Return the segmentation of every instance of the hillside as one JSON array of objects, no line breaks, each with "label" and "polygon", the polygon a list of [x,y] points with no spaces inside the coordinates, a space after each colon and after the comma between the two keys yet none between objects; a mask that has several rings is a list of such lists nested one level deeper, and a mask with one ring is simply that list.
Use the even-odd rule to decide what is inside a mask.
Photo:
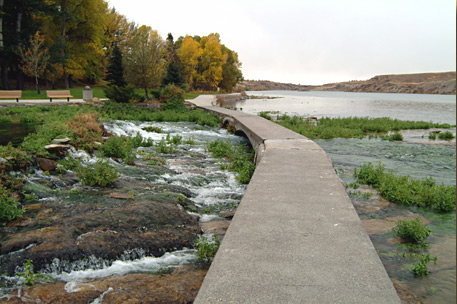
[{"label": "hillside", "polygon": [[327,84],[318,86],[302,85],[287,84],[268,81],[259,81],[247,80],[239,83],[237,87],[246,90],[289,90],[308,91],[312,90],[329,91],[362,92],[404,93],[439,94],[456,94],[456,72],[443,72],[441,73],[426,73],[410,74],[384,75],[376,76],[368,80],[362,81],[351,81]]}]

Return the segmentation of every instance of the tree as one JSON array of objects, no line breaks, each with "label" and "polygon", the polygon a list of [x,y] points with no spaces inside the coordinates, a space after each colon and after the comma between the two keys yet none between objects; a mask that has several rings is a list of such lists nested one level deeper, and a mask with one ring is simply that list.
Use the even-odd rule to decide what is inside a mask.
[{"label": "tree", "polygon": [[47,66],[49,58],[48,48],[44,46],[44,39],[40,33],[36,32],[34,36],[30,38],[30,47],[26,49],[25,47],[21,46],[18,49],[18,54],[20,57],[22,62],[21,66],[23,70],[26,74],[35,78],[35,82],[36,86],[37,94],[40,94],[40,89],[39,85],[38,78],[45,70]]},{"label": "tree", "polygon": [[238,59],[238,54],[235,52],[229,49],[224,45],[222,45],[222,53],[227,54],[227,59],[222,68],[222,79],[219,85],[221,89],[227,92],[231,92],[236,84],[243,79],[241,68],[241,64]]},{"label": "tree", "polygon": [[147,26],[143,25],[137,29],[133,36],[126,44],[126,50],[124,53],[124,57],[125,75],[127,82],[145,90],[146,99],[150,99],[148,92],[149,88],[159,87],[165,72],[164,45],[164,41],[156,31]]},{"label": "tree", "polygon": [[182,85],[184,82],[183,75],[182,77],[181,69],[179,65],[176,61],[171,61],[167,67],[167,72],[166,77],[162,80],[162,85],[165,86],[169,84],[174,84],[178,86]]},{"label": "tree", "polygon": [[106,80],[110,82],[112,84],[122,87],[127,85],[127,84],[124,78],[124,69],[122,60],[123,58],[122,53],[120,49],[116,43],[113,48],[111,56],[109,59],[109,63],[107,69],[107,73]]},{"label": "tree", "polygon": [[198,77],[196,80],[196,86],[201,89],[208,90],[216,90],[219,84],[222,79],[222,67],[227,59],[228,55],[222,53],[220,41],[218,34],[211,34],[207,37],[202,37],[200,44],[202,51],[201,59],[198,66]]},{"label": "tree", "polygon": [[197,74],[197,66],[199,61],[199,57],[202,55],[202,51],[199,46],[199,43],[195,41],[191,36],[186,36],[182,42],[177,54],[179,58],[180,62],[182,66],[182,72],[185,82],[191,86],[193,86],[194,79]]}]

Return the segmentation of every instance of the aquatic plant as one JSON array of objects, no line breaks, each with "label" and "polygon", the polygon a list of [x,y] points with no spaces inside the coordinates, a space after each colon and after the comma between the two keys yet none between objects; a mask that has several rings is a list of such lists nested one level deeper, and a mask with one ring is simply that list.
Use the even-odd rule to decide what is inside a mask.
[{"label": "aquatic plant", "polygon": [[271,115],[268,114],[271,112],[267,111],[263,111],[258,114],[259,116],[269,120],[272,121],[273,119]]},{"label": "aquatic plant", "polygon": [[405,241],[423,245],[427,244],[427,240],[426,240],[431,233],[430,229],[426,226],[420,222],[420,218],[418,217],[412,220],[402,220],[398,221],[396,226],[392,230],[395,236],[402,238]]},{"label": "aquatic plant", "polygon": [[[429,253],[427,254],[422,254],[419,258],[419,262],[414,264],[411,269],[415,277],[422,277],[427,275],[431,272],[428,269],[428,264],[431,260],[431,258]],[[433,259],[436,264],[437,259],[436,255]]]},{"label": "aquatic plant", "polygon": [[134,146],[132,141],[129,137],[117,136],[116,135],[108,138],[98,149],[104,157],[111,157],[122,158],[126,164],[133,162],[133,157],[131,156]]},{"label": "aquatic plant", "polygon": [[208,143],[207,147],[208,151],[212,153],[214,157],[221,158],[227,158],[230,164],[227,169],[238,173],[237,178],[240,183],[247,184],[250,180],[255,170],[255,164],[253,163],[254,155],[254,150],[250,147],[246,145],[238,144],[240,145],[234,145],[227,141],[218,140]]},{"label": "aquatic plant", "polygon": [[147,127],[143,127],[142,130],[149,132],[162,133],[162,129],[160,127],[156,127],[148,126]]},{"label": "aquatic plant", "polygon": [[435,132],[430,132],[429,135],[429,139],[432,140],[436,140],[437,136],[437,133]]},{"label": "aquatic plant", "polygon": [[400,133],[399,132],[395,132],[395,133],[389,135],[383,136],[381,136],[381,139],[385,140],[394,141],[403,141],[403,135]]},{"label": "aquatic plant", "polygon": [[204,262],[210,262],[215,256],[219,248],[220,244],[220,239],[218,235],[214,235],[212,241],[211,241],[204,237],[199,237],[197,240],[196,246],[195,247],[197,251],[197,255],[199,259],[200,260]]},{"label": "aquatic plant", "polygon": [[27,285],[35,285],[36,275],[34,271],[34,266],[31,260],[27,259],[23,266],[24,271],[22,272],[18,272],[17,275],[24,278],[25,279],[24,283]]},{"label": "aquatic plant", "polygon": [[312,139],[317,138],[327,139],[336,138],[362,138],[368,135],[376,135],[380,133],[386,133],[390,131],[395,131],[411,129],[427,129],[435,127],[438,128],[450,128],[452,125],[418,121],[404,121],[385,117],[383,118],[354,117],[342,118],[334,118],[324,117],[318,120],[317,126],[316,124],[298,116],[278,115],[276,122],[281,125],[307,137]]},{"label": "aquatic plant", "polygon": [[26,209],[20,204],[18,200],[10,197],[11,194],[9,190],[0,185],[0,225],[5,225],[6,223],[22,216]]},{"label": "aquatic plant", "polygon": [[80,164],[76,171],[78,176],[84,184],[91,186],[96,186],[105,187],[115,182],[119,176],[117,169],[109,165],[108,161],[100,159],[92,166],[85,167]]},{"label": "aquatic plant", "polygon": [[455,137],[453,133],[449,131],[447,131],[445,132],[439,133],[438,135],[439,139],[450,140],[454,139]]},{"label": "aquatic plant", "polygon": [[427,178],[423,180],[414,179],[407,176],[400,176],[395,172],[391,170],[386,172],[385,166],[380,163],[375,167],[372,163],[368,163],[361,166],[359,170],[355,169],[354,176],[358,182],[370,185],[377,189],[384,198],[393,202],[405,205],[431,208],[439,212],[449,212],[456,209],[456,186],[437,185],[433,178]]}]

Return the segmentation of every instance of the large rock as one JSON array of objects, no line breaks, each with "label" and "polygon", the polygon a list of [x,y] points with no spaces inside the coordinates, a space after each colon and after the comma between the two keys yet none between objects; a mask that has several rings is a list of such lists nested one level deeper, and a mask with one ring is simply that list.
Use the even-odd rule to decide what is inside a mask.
[{"label": "large rock", "polygon": [[56,304],[73,303],[94,303],[98,299],[102,303],[118,304],[129,303],[192,303],[198,292],[207,271],[206,269],[194,269],[188,266],[184,266],[175,270],[170,274],[165,275],[143,274],[131,274],[123,276],[100,279],[94,281],[81,283],[69,283],[59,282],[51,284],[38,284],[34,286],[27,287],[21,291],[22,297],[17,297],[18,291],[14,291],[8,300],[4,299],[4,303],[52,303]]},{"label": "large rock", "polygon": [[64,156],[66,155],[66,151],[72,147],[71,145],[61,144],[49,144],[51,145],[47,145],[44,147],[48,152],[53,153],[59,156]]},{"label": "large rock", "polygon": [[43,171],[51,171],[57,168],[58,164],[56,161],[44,158],[38,158],[38,162],[40,167]]},{"label": "large rock", "polygon": [[107,198],[108,202],[98,205],[94,202],[77,204],[70,207],[57,202],[50,203],[34,216],[33,225],[29,225],[25,228],[9,226],[5,229],[15,229],[19,232],[9,234],[2,238],[1,253],[5,254],[25,249],[18,254],[0,257],[0,271],[13,274],[16,265],[22,265],[26,259],[32,260],[37,270],[52,262],[54,258],[71,262],[91,256],[111,261],[119,258],[126,250],[137,249],[143,249],[147,255],[160,256],[167,252],[192,247],[197,237],[201,232],[197,217],[190,215],[172,203],[148,201],[121,201]]}]

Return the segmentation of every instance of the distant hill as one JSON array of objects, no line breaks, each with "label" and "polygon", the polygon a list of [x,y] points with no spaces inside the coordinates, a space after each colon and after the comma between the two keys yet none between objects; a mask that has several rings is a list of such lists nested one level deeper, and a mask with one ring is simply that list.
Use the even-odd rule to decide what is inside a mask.
[{"label": "distant hill", "polygon": [[368,80],[362,81],[351,81],[326,84],[318,86],[304,85],[298,85],[286,83],[280,83],[269,81],[261,81],[247,80],[239,83],[237,88],[247,90],[288,90],[309,91],[313,90],[326,91],[365,92],[400,93],[442,94],[456,94],[456,71],[452,72],[432,73],[405,74],[389,75],[376,76]]}]

